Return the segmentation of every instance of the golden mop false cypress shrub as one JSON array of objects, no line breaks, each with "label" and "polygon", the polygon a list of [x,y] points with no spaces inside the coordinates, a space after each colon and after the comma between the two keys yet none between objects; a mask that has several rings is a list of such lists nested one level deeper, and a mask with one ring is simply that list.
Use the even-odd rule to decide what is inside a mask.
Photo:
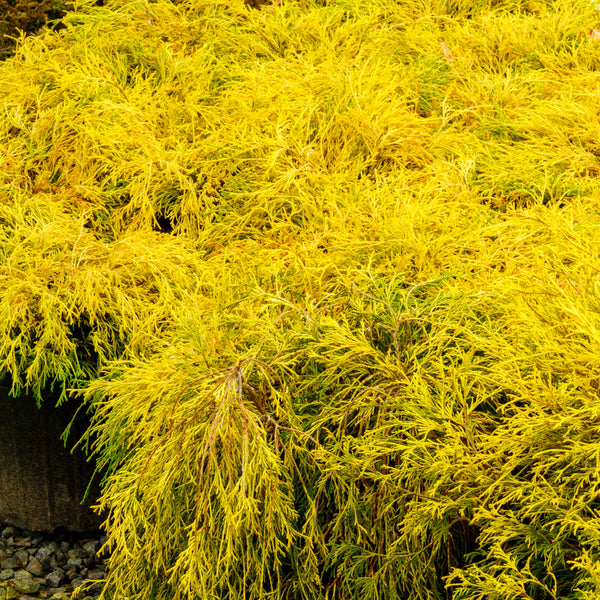
[{"label": "golden mop false cypress shrub", "polygon": [[172,3],[81,3],[65,19],[67,29],[26,40],[0,69],[1,310],[0,363],[16,392],[41,380],[80,387],[93,419],[88,443],[104,476],[101,508],[107,511],[110,557],[105,599],[471,599],[591,600],[600,593],[598,495],[600,343],[600,198],[595,85],[600,49],[588,32],[600,23],[597,9],[589,3],[308,1],[251,9],[240,0]]}]

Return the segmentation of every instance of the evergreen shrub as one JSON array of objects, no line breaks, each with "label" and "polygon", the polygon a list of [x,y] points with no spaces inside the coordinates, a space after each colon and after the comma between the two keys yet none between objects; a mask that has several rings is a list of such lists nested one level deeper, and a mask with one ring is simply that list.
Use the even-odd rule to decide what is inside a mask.
[{"label": "evergreen shrub", "polygon": [[239,0],[108,2],[102,7],[83,0],[64,17],[65,29],[26,38],[0,67],[0,375],[16,394],[34,392],[39,402],[50,385],[80,397],[93,422],[85,443],[104,478],[99,509],[106,510],[110,557],[102,599],[395,600],[593,600],[600,595],[600,203],[597,80],[600,46],[589,32],[599,26],[598,10],[586,1],[340,0],[288,0],[254,9]]}]

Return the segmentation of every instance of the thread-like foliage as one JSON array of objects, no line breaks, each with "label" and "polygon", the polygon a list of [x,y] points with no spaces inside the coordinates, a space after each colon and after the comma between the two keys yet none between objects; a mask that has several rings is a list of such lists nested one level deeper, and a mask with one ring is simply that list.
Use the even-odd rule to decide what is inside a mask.
[{"label": "thread-like foliage", "polygon": [[86,0],[65,16],[65,29],[26,39],[0,69],[0,377],[12,380],[14,393],[34,392],[41,402],[45,386],[55,383],[80,395],[93,420],[86,443],[104,477],[100,508],[108,514],[109,568],[103,599],[388,600],[593,600],[600,592],[599,556],[600,200],[596,72],[600,64],[599,11],[586,2],[289,0],[253,8],[241,1],[111,2],[99,7]]}]

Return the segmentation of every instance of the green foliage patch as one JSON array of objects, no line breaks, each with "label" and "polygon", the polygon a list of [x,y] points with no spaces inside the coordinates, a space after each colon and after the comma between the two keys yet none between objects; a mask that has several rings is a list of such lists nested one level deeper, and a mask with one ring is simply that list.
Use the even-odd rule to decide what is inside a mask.
[{"label": "green foliage patch", "polygon": [[12,381],[14,394],[33,391],[41,402],[46,385],[79,394],[93,420],[87,445],[104,477],[100,508],[106,511],[111,556],[102,599],[179,599],[592,600],[599,595],[600,207],[597,80],[600,42],[588,33],[600,24],[597,8],[582,2],[290,0],[254,9],[240,1],[110,2],[100,8],[85,0],[64,18],[66,29],[26,39],[0,68],[0,377]]}]

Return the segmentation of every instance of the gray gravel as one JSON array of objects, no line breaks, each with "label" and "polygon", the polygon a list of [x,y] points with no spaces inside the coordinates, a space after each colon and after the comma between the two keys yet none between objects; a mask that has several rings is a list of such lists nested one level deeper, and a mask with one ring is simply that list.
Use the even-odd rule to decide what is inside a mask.
[{"label": "gray gravel", "polygon": [[89,535],[75,534],[60,530],[53,535],[32,532],[0,523],[0,600],[31,600],[35,599],[56,600],[69,600],[74,589],[86,581],[94,587],[77,596],[83,600],[94,600],[99,592],[99,588],[106,573],[104,561],[105,556],[99,551],[108,539],[100,532]]}]

